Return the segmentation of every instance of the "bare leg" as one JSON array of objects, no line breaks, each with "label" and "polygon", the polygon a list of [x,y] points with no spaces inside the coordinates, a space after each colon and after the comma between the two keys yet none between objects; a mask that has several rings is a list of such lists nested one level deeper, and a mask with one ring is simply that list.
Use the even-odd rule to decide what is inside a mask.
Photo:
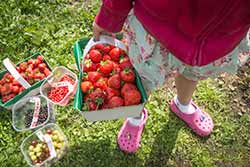
[{"label": "bare leg", "polygon": [[192,96],[196,88],[198,81],[194,81],[186,79],[186,78],[181,75],[180,75],[176,77],[175,82],[177,90],[177,94],[179,102],[183,105],[188,105],[190,102],[192,98]]}]

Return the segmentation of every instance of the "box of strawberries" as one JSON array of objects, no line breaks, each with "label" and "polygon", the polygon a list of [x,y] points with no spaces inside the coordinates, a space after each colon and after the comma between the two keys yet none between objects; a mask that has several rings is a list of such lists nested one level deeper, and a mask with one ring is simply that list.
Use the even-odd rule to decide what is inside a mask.
[{"label": "box of strawberries", "polygon": [[35,54],[25,59],[21,62],[16,64],[16,65],[11,62],[8,58],[3,60],[3,63],[6,69],[4,71],[0,72],[0,106],[9,109],[18,101],[25,96],[30,96],[34,95],[39,94],[39,88],[45,78],[51,73],[51,69],[50,67],[44,58],[40,53],[35,53]]},{"label": "box of strawberries", "polygon": [[105,120],[110,120],[119,118],[136,117],[140,115],[147,97],[139,75],[133,67],[127,54],[127,49],[124,43],[117,39],[106,36],[101,36],[99,41],[94,42],[93,38],[85,38],[75,43],[74,48],[74,54],[77,66],[80,72],[79,75],[79,80],[78,87],[75,98],[75,108],[81,111],[81,112],[86,119],[90,121]]}]

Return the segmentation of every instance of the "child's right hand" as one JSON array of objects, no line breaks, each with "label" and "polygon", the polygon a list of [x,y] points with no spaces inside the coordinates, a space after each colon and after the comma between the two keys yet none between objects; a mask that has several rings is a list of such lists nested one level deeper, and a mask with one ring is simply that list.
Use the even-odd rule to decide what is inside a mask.
[{"label": "child's right hand", "polygon": [[94,40],[97,41],[99,40],[101,34],[102,35],[108,35],[112,36],[112,33],[105,30],[99,26],[94,22],[93,23],[93,32]]}]

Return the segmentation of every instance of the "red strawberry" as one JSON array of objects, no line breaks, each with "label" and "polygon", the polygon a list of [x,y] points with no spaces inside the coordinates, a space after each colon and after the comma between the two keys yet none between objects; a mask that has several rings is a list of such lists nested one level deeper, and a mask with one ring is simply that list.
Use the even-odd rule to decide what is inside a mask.
[{"label": "red strawberry", "polygon": [[33,64],[34,65],[35,64],[35,60],[33,59],[29,59],[28,62],[28,64]]},{"label": "red strawberry", "polygon": [[10,83],[5,83],[1,88],[1,93],[2,95],[6,95],[10,93],[11,93],[12,89],[11,91],[12,84]]},{"label": "red strawberry", "polygon": [[108,79],[100,78],[95,84],[94,82],[94,87],[97,88],[99,88],[103,90],[106,90],[107,86],[107,81],[106,80]]},{"label": "red strawberry", "polygon": [[120,68],[118,63],[114,62],[113,63],[113,69],[111,73],[110,72],[110,76],[114,75],[115,74],[120,74],[121,70],[121,68]]},{"label": "red strawberry", "polygon": [[121,79],[126,82],[134,82],[135,78],[135,74],[132,69],[126,67],[126,68],[123,69],[120,74],[121,75]]},{"label": "red strawberry", "polygon": [[109,105],[104,103],[101,107],[101,109],[108,109],[109,107]]},{"label": "red strawberry", "polygon": [[96,65],[90,60],[92,59],[86,59],[84,62],[84,69],[82,69],[86,72],[92,71],[96,71]]},{"label": "red strawberry", "polygon": [[94,83],[101,77],[101,74],[98,72],[88,72],[88,80]]},{"label": "red strawberry", "polygon": [[19,92],[19,87],[17,86],[12,86],[12,92],[16,94],[20,93]]},{"label": "red strawberry", "polygon": [[101,61],[99,69],[100,71],[101,72],[105,74],[109,74],[113,69],[113,65],[112,61],[108,60],[104,61]]},{"label": "red strawberry", "polygon": [[130,90],[137,90],[137,88],[134,84],[130,83],[125,83],[121,90],[121,96],[124,97],[125,92],[128,92]]},{"label": "red strawberry", "polygon": [[83,81],[85,82],[81,82],[81,89],[83,93],[88,93],[89,91],[89,90],[93,89],[93,84],[89,81]]},{"label": "red strawberry", "polygon": [[106,45],[103,49],[104,54],[105,53],[109,53],[111,49],[112,49],[110,45]]},{"label": "red strawberry", "polygon": [[121,97],[116,96],[112,97],[110,100],[109,98],[108,104],[109,109],[110,108],[119,107],[124,105],[124,101]]},{"label": "red strawberry", "polygon": [[117,47],[113,48],[109,53],[109,54],[112,60],[118,62],[120,59],[121,49]]},{"label": "red strawberry", "polygon": [[131,68],[132,70],[133,67],[128,57],[127,56],[125,57],[121,59],[120,59],[119,63],[121,63],[119,65],[121,69],[127,68]]},{"label": "red strawberry", "polygon": [[44,71],[43,71],[46,77],[51,74],[51,71],[47,68],[45,68]]},{"label": "red strawberry", "polygon": [[19,66],[21,71],[25,71],[28,66],[27,62],[22,62]]},{"label": "red strawberry", "polygon": [[91,50],[89,53],[90,59],[95,63],[99,63],[102,59],[102,55],[98,50],[94,49],[95,50]]},{"label": "red strawberry", "polygon": [[93,102],[89,101],[90,102],[87,102],[83,105],[82,110],[85,111],[93,111],[97,109],[97,105]]},{"label": "red strawberry", "polygon": [[85,59],[90,59],[90,55],[88,53],[85,57]]},{"label": "red strawberry", "polygon": [[37,59],[41,62],[43,62],[43,56],[39,55],[38,57],[37,55]]},{"label": "red strawberry", "polygon": [[140,104],[141,100],[141,95],[139,91],[137,90],[130,90],[124,93],[124,100],[125,106],[134,105]]},{"label": "red strawberry", "polygon": [[112,88],[119,89],[121,86],[121,80],[119,75],[117,74],[116,74],[112,76],[108,79],[108,86]]},{"label": "red strawberry", "polygon": [[101,43],[97,43],[99,44],[94,45],[93,49],[97,49],[101,51],[103,51],[104,47],[105,46]]},{"label": "red strawberry", "polygon": [[107,97],[107,99],[109,99],[113,97],[114,96],[120,96],[120,91],[116,89],[108,87],[107,87],[105,91],[106,91]]},{"label": "red strawberry", "polygon": [[103,57],[103,61],[107,60],[111,60],[111,57],[108,55],[104,55]]},{"label": "red strawberry", "polygon": [[42,63],[38,65],[39,70],[42,72],[44,71],[47,66],[45,63]]},{"label": "red strawberry", "polygon": [[95,102],[97,104],[98,108],[106,101],[106,95],[104,91],[98,88],[96,89],[92,92],[89,94],[89,99],[90,97],[91,101]]}]

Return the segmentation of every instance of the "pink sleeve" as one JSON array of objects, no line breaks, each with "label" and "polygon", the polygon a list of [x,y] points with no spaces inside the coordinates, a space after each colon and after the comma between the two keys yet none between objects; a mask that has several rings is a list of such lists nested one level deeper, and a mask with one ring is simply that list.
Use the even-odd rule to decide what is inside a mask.
[{"label": "pink sleeve", "polygon": [[133,5],[133,3],[132,5],[133,0],[103,0],[100,10],[95,19],[96,24],[107,31],[112,32],[118,32],[121,30],[125,20],[127,16]]}]

